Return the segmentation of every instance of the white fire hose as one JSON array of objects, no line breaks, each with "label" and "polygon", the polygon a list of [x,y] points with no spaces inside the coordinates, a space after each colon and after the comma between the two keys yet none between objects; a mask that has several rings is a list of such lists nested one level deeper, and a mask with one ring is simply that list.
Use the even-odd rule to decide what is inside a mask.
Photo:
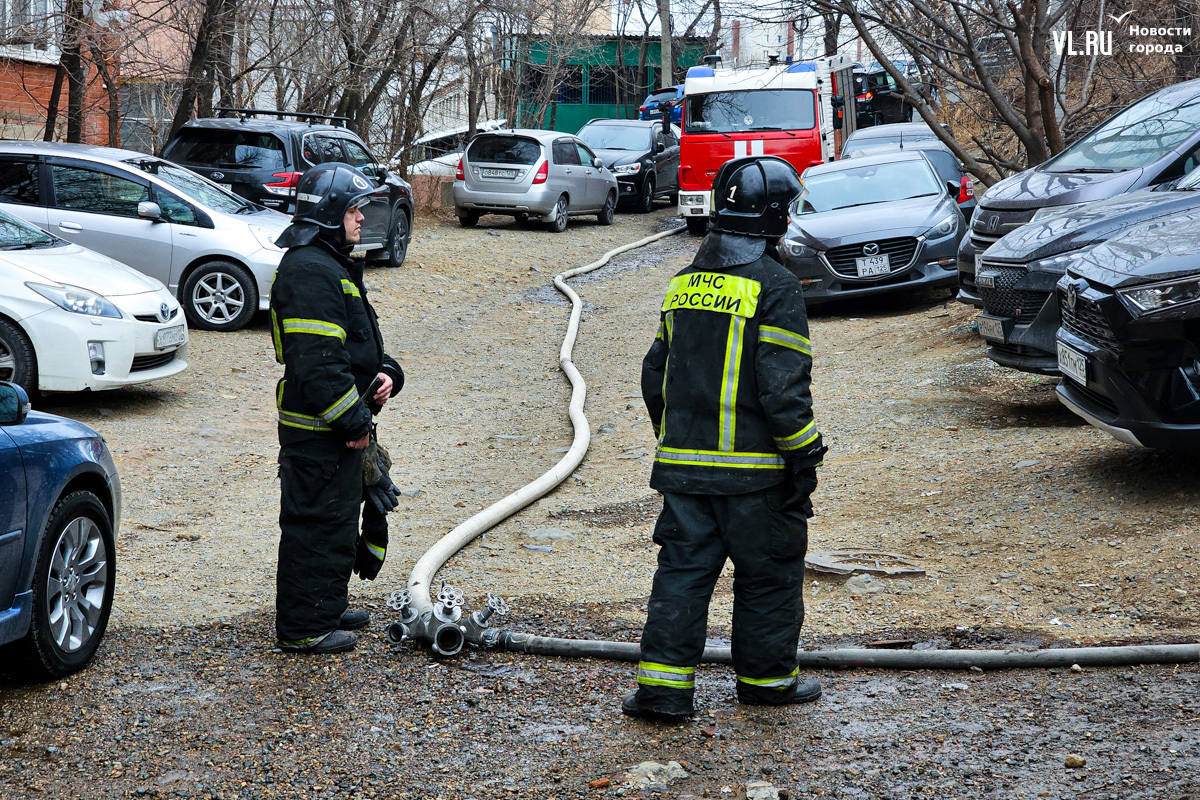
[{"label": "white fire hose", "polygon": [[484,509],[460,524],[438,541],[418,560],[411,573],[408,583],[411,607],[421,616],[433,609],[430,589],[434,576],[451,557],[477,537],[548,493],[567,479],[583,460],[591,439],[591,431],[584,411],[586,384],[572,361],[572,351],[577,336],[582,310],[582,300],[564,281],[604,266],[614,257],[684,231],[685,227],[677,227],[610,250],[595,262],[558,274],[553,279],[555,287],[570,299],[572,307],[566,333],[560,351],[560,366],[573,387],[568,413],[574,429],[574,439],[567,453],[548,471],[532,482]]}]

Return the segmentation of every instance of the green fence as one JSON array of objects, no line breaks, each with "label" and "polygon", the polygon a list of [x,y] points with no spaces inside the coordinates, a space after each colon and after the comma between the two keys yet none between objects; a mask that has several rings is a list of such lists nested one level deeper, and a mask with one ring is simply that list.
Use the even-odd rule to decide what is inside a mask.
[{"label": "green fence", "polygon": [[[658,42],[647,42],[643,58],[641,41],[604,36],[591,36],[576,44],[564,53],[553,41],[532,37],[513,37],[508,46],[509,64],[520,82],[516,126],[546,128],[574,133],[589,120],[596,118],[636,118],[642,101],[650,91],[661,86],[660,46]],[[676,63],[683,69],[697,63],[705,53],[705,39],[689,38],[681,43]],[[562,65],[555,69],[545,66],[556,62]],[[544,105],[537,98],[547,98],[551,101]]]}]

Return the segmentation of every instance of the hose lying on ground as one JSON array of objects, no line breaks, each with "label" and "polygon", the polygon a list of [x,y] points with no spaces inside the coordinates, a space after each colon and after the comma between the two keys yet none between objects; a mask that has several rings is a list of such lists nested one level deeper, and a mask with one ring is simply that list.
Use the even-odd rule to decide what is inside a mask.
[{"label": "hose lying on ground", "polygon": [[[609,251],[595,262],[555,275],[554,285],[571,300],[572,308],[566,334],[560,350],[560,366],[573,387],[568,413],[575,431],[572,445],[560,461],[544,475],[466,520],[433,545],[415,564],[408,583],[412,608],[421,616],[433,610],[430,588],[434,576],[449,559],[471,541],[561,484],[582,461],[591,439],[590,428],[583,410],[587,387],[571,358],[583,307],[580,298],[564,281],[599,268],[620,254],[686,230],[679,226]],[[1121,666],[1200,662],[1200,644],[1181,644],[1051,649],[1031,651],[977,650],[897,650],[841,649],[797,652],[799,668],[984,669]],[[542,637],[523,633],[494,631],[489,642],[504,650],[547,656],[584,657],[633,662],[640,661],[640,646],[634,643]],[[705,647],[702,663],[732,664],[730,647]]]},{"label": "hose lying on ground", "polygon": [[565,337],[560,350],[560,366],[573,387],[568,413],[574,429],[574,439],[568,451],[555,466],[534,481],[479,512],[459,525],[437,542],[420,558],[413,569],[408,583],[412,607],[420,616],[433,609],[430,588],[434,576],[452,556],[481,534],[545,495],[566,480],[582,461],[591,440],[590,428],[583,411],[587,387],[572,361],[572,351],[578,331],[583,302],[564,280],[601,268],[615,256],[681,232],[686,229],[682,226],[655,234],[611,250],[595,262],[555,275],[554,285],[571,300],[572,307]]},{"label": "hose lying on ground", "polygon": [[[985,670],[1020,668],[1087,666],[1128,666],[1142,664],[1167,664],[1200,662],[1200,644],[1065,648],[1028,651],[980,650],[901,650],[839,649],[819,651],[798,650],[798,666],[805,669],[832,668],[938,669],[954,670],[975,667]],[[509,651],[549,656],[591,658],[633,662],[640,661],[640,646],[634,643],[542,637],[529,634],[506,632],[499,636],[498,647]],[[700,663],[732,664],[731,650],[727,647],[706,647]]]}]

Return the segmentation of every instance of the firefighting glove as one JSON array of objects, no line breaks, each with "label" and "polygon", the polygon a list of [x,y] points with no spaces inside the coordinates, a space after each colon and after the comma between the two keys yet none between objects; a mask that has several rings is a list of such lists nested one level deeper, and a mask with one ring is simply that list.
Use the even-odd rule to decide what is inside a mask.
[{"label": "firefighting glove", "polygon": [[363,455],[363,468],[364,498],[381,517],[398,507],[398,497],[388,472],[392,463],[390,455],[385,447],[379,443],[375,427],[372,426],[370,441]]},{"label": "firefighting glove", "polygon": [[397,492],[387,472],[382,471],[375,484],[365,486],[365,499],[374,509],[378,515],[383,516],[396,508],[399,504]]},{"label": "firefighting glove", "polygon": [[786,501],[782,507],[784,511],[802,511],[807,518],[813,516],[813,509],[811,501],[811,496],[818,484],[815,467],[807,467],[802,469],[794,470],[792,475],[793,491],[792,496]]},{"label": "firefighting glove", "polygon": [[364,580],[374,580],[378,575],[384,563],[388,541],[387,530],[379,530],[365,531],[359,535],[356,544],[356,550],[354,568],[354,573]]}]

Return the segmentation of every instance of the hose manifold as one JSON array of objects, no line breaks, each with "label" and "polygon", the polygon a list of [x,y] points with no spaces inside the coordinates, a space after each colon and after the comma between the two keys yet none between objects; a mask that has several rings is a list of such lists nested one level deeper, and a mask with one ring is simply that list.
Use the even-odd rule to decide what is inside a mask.
[{"label": "hose manifold", "polygon": [[479,648],[493,648],[500,642],[500,631],[490,628],[489,621],[494,617],[505,617],[510,611],[504,599],[493,593],[487,593],[484,607],[469,614],[465,614],[466,604],[462,589],[444,584],[432,609],[420,615],[412,605],[411,593],[406,589],[393,592],[386,601],[389,608],[399,613],[399,620],[390,625],[387,631],[388,641],[394,645],[409,639],[429,648],[438,656],[445,657],[457,655],[467,643]]}]

